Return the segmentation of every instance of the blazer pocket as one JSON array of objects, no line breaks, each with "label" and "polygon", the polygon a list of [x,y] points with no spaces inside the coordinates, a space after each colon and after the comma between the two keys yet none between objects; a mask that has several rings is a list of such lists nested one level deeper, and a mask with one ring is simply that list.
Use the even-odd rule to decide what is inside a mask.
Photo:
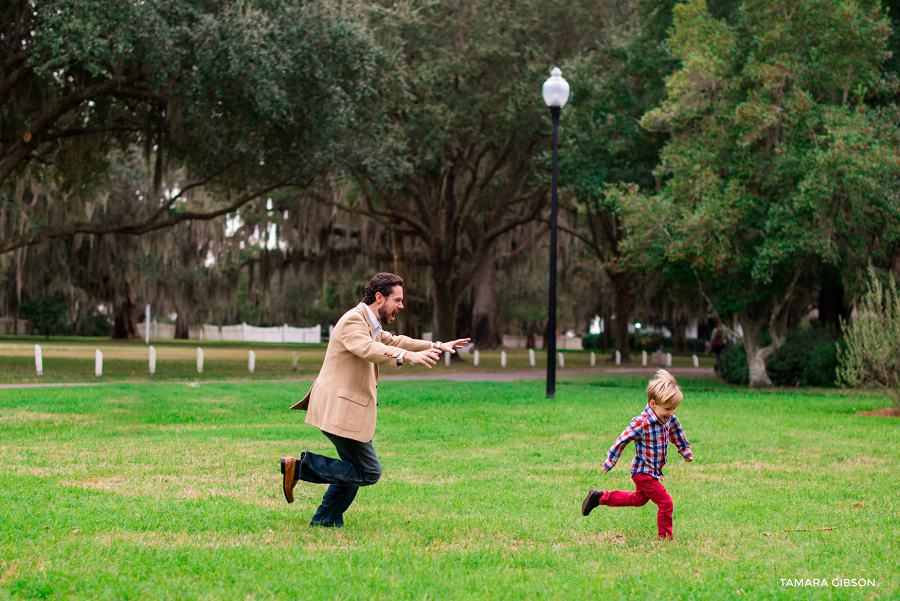
[{"label": "blazer pocket", "polygon": [[358,431],[362,428],[367,408],[373,398],[363,393],[347,388],[339,388],[337,394],[337,407],[332,420],[332,425],[336,427],[349,431]]}]

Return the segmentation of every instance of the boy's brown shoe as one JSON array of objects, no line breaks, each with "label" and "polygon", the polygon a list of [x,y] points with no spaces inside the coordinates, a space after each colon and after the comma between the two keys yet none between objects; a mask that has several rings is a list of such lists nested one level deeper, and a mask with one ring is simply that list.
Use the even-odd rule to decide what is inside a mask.
[{"label": "boy's brown shoe", "polygon": [[296,483],[295,474],[296,462],[295,458],[289,456],[287,457],[282,457],[280,461],[281,467],[281,472],[283,475],[283,491],[287,502],[290,503],[294,502],[293,489]]},{"label": "boy's brown shoe", "polygon": [[590,489],[588,494],[582,503],[582,514],[587,517],[591,511],[599,505],[603,494],[601,491],[594,489]]}]

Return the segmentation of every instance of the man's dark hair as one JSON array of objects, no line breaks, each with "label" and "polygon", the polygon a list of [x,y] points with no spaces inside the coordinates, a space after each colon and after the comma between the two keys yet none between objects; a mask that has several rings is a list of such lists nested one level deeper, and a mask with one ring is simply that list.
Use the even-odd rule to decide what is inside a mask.
[{"label": "man's dark hair", "polygon": [[395,286],[403,286],[403,279],[395,274],[383,272],[375,275],[366,285],[363,303],[370,305],[374,303],[376,293],[380,292],[385,298],[389,297]]}]

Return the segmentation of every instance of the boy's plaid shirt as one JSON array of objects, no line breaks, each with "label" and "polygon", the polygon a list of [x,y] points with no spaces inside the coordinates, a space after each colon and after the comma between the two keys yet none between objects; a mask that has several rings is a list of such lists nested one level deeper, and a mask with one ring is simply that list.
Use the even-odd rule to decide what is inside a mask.
[{"label": "boy's plaid shirt", "polygon": [[607,454],[607,458],[602,467],[607,472],[614,467],[624,448],[630,441],[634,441],[636,454],[632,463],[631,474],[644,473],[659,479],[663,478],[662,469],[666,462],[668,442],[675,444],[680,454],[686,459],[693,458],[689,442],[679,421],[673,414],[666,424],[661,422],[648,404],[644,411],[632,420],[630,424],[616,440]]}]

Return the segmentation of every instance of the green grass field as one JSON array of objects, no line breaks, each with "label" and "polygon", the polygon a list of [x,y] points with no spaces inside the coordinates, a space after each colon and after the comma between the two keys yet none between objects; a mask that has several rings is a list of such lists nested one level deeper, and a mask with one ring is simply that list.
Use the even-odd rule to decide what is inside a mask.
[{"label": "green grass field", "polygon": [[[900,431],[897,419],[859,416],[854,412],[886,406],[884,398],[840,391],[803,390],[754,392],[727,387],[711,379],[680,380],[687,397],[678,411],[697,459],[688,465],[670,448],[666,484],[675,501],[675,543],[655,540],[655,508],[598,508],[587,518],[580,515],[580,503],[589,488],[629,488],[630,445],[613,473],[600,475],[605,451],[630,418],[643,410],[644,377],[606,375],[561,380],[556,400],[544,399],[544,382],[381,382],[376,446],[386,473],[377,485],[361,490],[342,530],[313,529],[306,526],[325,487],[300,483],[292,506],[281,497],[277,458],[307,449],[330,454],[329,441],[286,407],[307,390],[306,382],[116,383],[100,387],[0,389],[0,599],[338,599],[898,599],[900,566],[897,476],[900,471]],[[784,586],[781,579],[826,579],[826,586]],[[834,586],[835,579],[862,579],[864,586]]]}]

